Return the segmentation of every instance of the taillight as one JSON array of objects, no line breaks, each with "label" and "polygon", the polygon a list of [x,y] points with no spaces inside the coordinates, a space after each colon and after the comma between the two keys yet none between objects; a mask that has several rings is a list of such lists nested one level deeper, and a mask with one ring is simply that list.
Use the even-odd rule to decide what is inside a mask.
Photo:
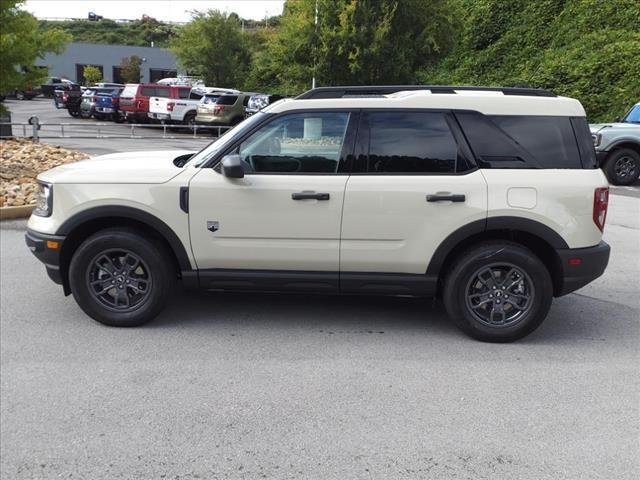
[{"label": "taillight", "polygon": [[175,104],[174,102],[168,102],[167,105],[167,111],[171,112],[172,111],[173,111]]},{"label": "taillight", "polygon": [[66,93],[64,93],[62,97],[64,101],[67,101],[69,97],[70,96]]},{"label": "taillight", "polygon": [[143,104],[143,101],[141,99],[137,99],[139,100],[136,100],[135,105],[136,103],[136,108],[142,108]]},{"label": "taillight", "polygon": [[95,96],[91,97],[91,101],[94,102],[98,101],[97,100],[97,98],[98,97]]},{"label": "taillight", "polygon": [[213,112],[215,115],[220,114],[223,110],[225,106],[223,105],[215,105],[214,108],[214,112]]},{"label": "taillight", "polygon": [[609,195],[609,187],[604,187],[602,188],[596,188],[594,194],[593,214],[593,218],[594,222],[601,232],[603,231],[605,225],[607,212]]}]

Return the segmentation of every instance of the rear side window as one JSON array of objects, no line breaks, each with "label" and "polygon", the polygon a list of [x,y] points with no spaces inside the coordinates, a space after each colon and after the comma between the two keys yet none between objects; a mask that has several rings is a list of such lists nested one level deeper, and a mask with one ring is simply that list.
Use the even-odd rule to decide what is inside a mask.
[{"label": "rear side window", "polygon": [[457,112],[456,116],[461,125],[481,168],[519,168],[582,169],[581,157],[570,117],[544,116],[506,116],[500,115],[486,116],[477,112]]},{"label": "rear side window", "polygon": [[178,97],[181,99],[188,99],[190,95],[190,89],[178,89]]},{"label": "rear side window", "polygon": [[144,96],[153,97],[161,97],[170,98],[170,89],[167,87],[142,87],[140,95]]},{"label": "rear side window", "polygon": [[369,129],[369,151],[367,171],[373,173],[417,174],[424,173],[455,173],[458,156],[458,146],[444,114],[439,112],[386,112],[372,112],[368,113]]},{"label": "rear side window", "polygon": [[224,96],[220,96],[217,100],[216,103],[220,105],[231,105],[235,104],[236,100],[237,100],[238,96],[232,95],[222,95]]},{"label": "rear side window", "polygon": [[122,92],[121,96],[124,97],[134,97],[137,91],[138,85],[134,84],[132,85],[127,85]]}]

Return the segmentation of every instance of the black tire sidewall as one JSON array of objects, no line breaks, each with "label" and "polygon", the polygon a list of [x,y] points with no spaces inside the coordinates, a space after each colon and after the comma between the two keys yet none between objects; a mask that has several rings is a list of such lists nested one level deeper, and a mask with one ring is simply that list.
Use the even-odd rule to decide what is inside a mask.
[{"label": "black tire sidewall", "polygon": [[[171,263],[166,251],[156,242],[133,231],[117,229],[109,229],[97,233],[86,240],[75,252],[70,263],[69,278],[72,293],[76,301],[85,313],[97,321],[109,326],[128,327],[143,325],[157,316],[163,308],[171,292],[175,277],[174,273],[170,267]],[[129,250],[139,256],[149,268],[152,282],[150,295],[140,307],[130,312],[114,312],[101,305],[99,301],[90,293],[86,281],[86,274],[91,262],[100,252],[116,248],[123,248]]]},{"label": "black tire sidewall", "polygon": [[[454,265],[450,271],[445,282],[444,299],[445,306],[449,315],[456,325],[472,337],[482,341],[495,342],[510,342],[521,338],[533,332],[544,320],[552,303],[553,294],[552,281],[549,272],[542,262],[534,253],[523,247],[513,243],[487,243],[464,253]],[[517,324],[505,327],[491,327],[482,323],[473,316],[466,306],[466,289],[472,275],[485,265],[502,262],[512,264],[523,270],[531,279],[535,293],[533,303],[530,309]]]},{"label": "black tire sidewall", "polygon": [[[629,185],[635,182],[640,174],[640,154],[630,149],[619,149],[611,153],[607,158],[604,169],[609,182],[615,185]],[[635,160],[637,174],[635,177],[623,178],[618,177],[615,172],[615,165],[618,159],[624,156],[628,156]]]}]

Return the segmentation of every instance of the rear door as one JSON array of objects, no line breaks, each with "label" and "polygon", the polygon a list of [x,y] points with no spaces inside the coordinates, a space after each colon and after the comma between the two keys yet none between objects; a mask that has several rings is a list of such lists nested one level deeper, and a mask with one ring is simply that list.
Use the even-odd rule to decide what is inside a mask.
[{"label": "rear door", "polygon": [[442,241],[455,230],[475,222],[483,223],[487,214],[487,185],[482,174],[470,161],[471,155],[455,120],[448,111],[415,111],[371,110],[363,112],[358,137],[356,166],[346,186],[340,250],[340,269],[344,276],[341,286],[344,291],[350,291],[349,272],[424,274],[435,251]]}]

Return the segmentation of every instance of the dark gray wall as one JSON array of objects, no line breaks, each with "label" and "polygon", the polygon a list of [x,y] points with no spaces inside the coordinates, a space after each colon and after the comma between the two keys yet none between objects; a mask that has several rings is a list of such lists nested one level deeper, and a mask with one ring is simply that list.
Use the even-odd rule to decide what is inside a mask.
[{"label": "dark gray wall", "polygon": [[44,59],[35,63],[39,66],[49,66],[49,76],[64,77],[77,82],[76,73],[76,64],[91,65],[99,65],[103,67],[104,81],[113,82],[113,66],[118,66],[124,57],[136,55],[144,60],[141,66],[141,82],[150,82],[150,69],[177,70],[179,74],[183,72],[177,66],[175,55],[166,49],[134,46],[79,43],[70,43],[64,52],[58,55],[48,53]]}]

